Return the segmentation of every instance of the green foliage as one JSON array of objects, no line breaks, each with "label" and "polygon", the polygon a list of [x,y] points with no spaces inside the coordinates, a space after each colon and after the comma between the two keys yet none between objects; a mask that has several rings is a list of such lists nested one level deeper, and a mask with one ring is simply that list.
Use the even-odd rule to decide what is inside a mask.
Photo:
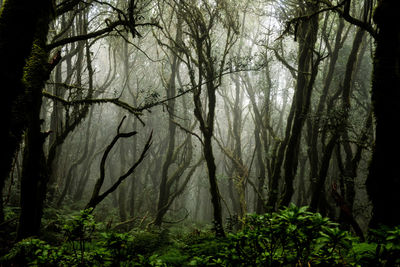
[{"label": "green foliage", "polygon": [[189,257],[189,255],[185,254],[183,251],[178,248],[174,247],[167,247],[160,256],[157,257],[157,260],[161,263],[165,264],[167,266],[184,266],[187,261]]},{"label": "green foliage", "polygon": [[65,233],[66,241],[70,244],[76,259],[80,258],[79,259],[80,264],[83,265],[85,264],[87,255],[85,255],[86,248],[87,246],[87,242],[91,241],[92,235],[96,228],[96,223],[92,214],[92,207],[81,211],[79,215],[75,216],[66,224],[65,224],[63,228]]},{"label": "green foliage", "polygon": [[400,226],[398,226],[393,229],[386,227],[382,226],[381,228],[375,230],[371,230],[370,240],[376,243],[375,248],[375,253],[372,258],[368,258],[374,260],[375,264],[379,265],[392,266],[400,266]]},{"label": "green foliage", "polygon": [[160,238],[160,234],[144,231],[139,231],[137,232],[133,232],[134,238],[132,245],[132,248],[135,252],[137,254],[147,255],[155,251],[163,245],[167,241],[162,238]]},{"label": "green foliage", "polygon": [[[306,207],[297,207],[292,205],[275,213],[268,213],[263,215],[251,214],[246,217],[243,229],[236,233],[232,233],[225,239],[204,239],[197,243],[191,244],[189,250],[192,257],[187,265],[196,266],[306,266],[311,265],[334,266],[363,266],[367,265],[380,266],[396,266],[397,262],[393,259],[398,252],[397,248],[399,230],[384,230],[384,252],[378,255],[374,251],[380,246],[373,243],[361,243],[347,231],[341,230],[338,225],[323,217],[318,213],[309,212]],[[389,245],[390,240],[395,240],[394,245]],[[389,249],[393,250],[388,253]]]},{"label": "green foliage", "polygon": [[221,260],[221,256],[226,247],[229,245],[228,240],[215,238],[214,236],[208,236],[206,235],[202,238],[195,239],[193,243],[191,243],[186,247],[184,249],[191,257],[190,265],[201,266],[216,266],[215,264]]},{"label": "green foliage", "polygon": [[22,266],[28,265],[35,266],[87,266],[89,262],[94,262],[98,256],[99,252],[94,250],[89,252],[85,251],[90,245],[91,238],[96,228],[96,224],[90,210],[82,210],[79,215],[74,216],[63,225],[63,230],[65,239],[61,247],[53,246],[39,239],[31,238],[25,239],[15,244],[11,251],[2,258],[2,262]]},{"label": "green foliage", "polygon": [[58,249],[51,246],[44,241],[39,239],[31,238],[27,238],[15,244],[13,248],[9,252],[9,253],[2,257],[0,262],[4,265],[29,266],[35,266],[39,265],[44,266],[52,266],[59,262],[61,251]]},{"label": "green foliage", "polygon": [[67,241],[89,241],[96,227],[96,223],[92,214],[92,208],[81,211],[79,215],[73,217],[68,223],[64,225],[65,234]]},{"label": "green foliage", "polygon": [[45,209],[44,208],[44,213],[42,219],[42,238],[47,241],[51,244],[57,244],[65,241],[65,233],[64,228],[66,224],[66,215],[61,212],[62,210],[50,207]]},{"label": "green foliage", "polygon": [[245,217],[242,229],[235,233],[231,233],[225,238],[216,238],[210,230],[184,228],[179,231],[172,229],[173,235],[169,230],[157,231],[145,231],[139,230],[123,233],[108,230],[98,234],[95,230],[99,228],[90,210],[86,210],[66,221],[64,227],[64,242],[58,246],[53,246],[42,240],[33,238],[25,239],[17,243],[6,255],[1,258],[0,265],[35,266],[311,266],[315,265],[324,266],[400,266],[400,226],[393,229],[385,228],[371,231],[368,242],[361,242],[347,231],[343,231],[336,224],[316,213],[309,212],[306,207],[297,207],[292,205],[277,212],[260,215],[252,214]]},{"label": "green foliage", "polygon": [[108,259],[113,262],[118,262],[123,261],[128,259],[131,252],[131,244],[133,240],[133,236],[128,233],[105,232],[101,233],[102,239],[99,243],[103,246],[108,254]]},{"label": "green foliage", "polygon": [[350,234],[339,229],[337,225],[324,218],[318,213],[312,213],[307,211],[307,207],[297,207],[291,204],[291,206],[276,213],[269,213],[262,215],[248,215],[243,230],[235,234],[229,236],[229,245],[221,255],[227,265],[246,266],[297,265],[306,265],[310,263],[319,264],[328,264],[333,265],[343,263],[344,259],[341,255],[341,250],[351,248],[351,243],[354,239]]},{"label": "green foliage", "polygon": [[[155,251],[164,245],[166,241],[163,239],[161,234],[142,231],[135,232],[121,233],[111,231],[107,232],[101,233],[101,239],[96,243],[101,247],[100,251],[103,251],[102,259],[112,265],[123,262],[138,262],[144,265],[145,258],[149,259]],[[145,264],[150,264],[150,261]]]},{"label": "green foliage", "polygon": [[6,221],[11,220],[18,217],[18,213],[15,209],[14,207],[6,206],[5,206],[3,211],[4,213],[4,221]]}]

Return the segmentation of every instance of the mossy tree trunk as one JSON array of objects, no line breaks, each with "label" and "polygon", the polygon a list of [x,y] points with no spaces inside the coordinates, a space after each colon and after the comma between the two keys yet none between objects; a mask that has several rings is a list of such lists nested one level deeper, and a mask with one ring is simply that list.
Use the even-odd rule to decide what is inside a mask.
[{"label": "mossy tree trunk", "polygon": [[[290,129],[290,135],[288,139],[283,166],[284,166],[284,179],[285,183],[283,191],[280,205],[287,206],[290,202],[294,191],[293,186],[293,182],[297,171],[298,161],[298,157],[302,132],[303,127],[310,108],[311,95],[313,86],[318,70],[318,60],[313,60],[313,50],[316,42],[318,29],[318,15],[316,15],[307,20],[299,23],[299,47],[298,70],[295,92],[293,99],[294,111],[294,118],[291,124],[288,123],[286,127]],[[318,4],[309,2],[305,4],[305,12],[312,14],[318,10]],[[311,75],[309,74],[311,70]]]},{"label": "mossy tree trunk", "polygon": [[49,77],[52,67],[48,62],[49,57],[48,52],[45,48],[49,28],[49,24],[51,12],[51,0],[48,5],[38,12],[39,19],[35,33],[31,54],[24,68],[23,83],[25,87],[25,99],[24,103],[27,109],[27,128],[25,138],[21,183],[21,209],[17,235],[17,239],[19,240],[32,235],[37,235],[40,229],[41,220],[43,209],[43,204],[46,194],[46,190],[48,179],[47,167],[43,147],[47,134],[41,132],[41,125],[43,121],[40,118],[40,113],[42,102],[42,90],[44,83]]},{"label": "mossy tree trunk", "polygon": [[[207,166],[210,189],[211,201],[213,208],[213,220],[214,228],[217,237],[225,237],[225,232],[223,228],[221,197],[218,185],[217,176],[217,169],[213,149],[213,138],[217,96],[215,91],[220,87],[222,80],[222,75],[228,54],[233,45],[236,41],[237,31],[237,25],[229,19],[236,14],[218,2],[216,7],[212,6],[206,1],[202,1],[202,7],[184,1],[180,1],[181,9],[180,15],[189,28],[189,32],[185,33],[190,39],[191,50],[184,44],[180,44],[181,48],[185,54],[186,64],[188,68],[190,80],[193,88],[194,115],[199,123],[199,127],[203,137],[202,145],[204,157]],[[216,40],[214,33],[217,18],[224,21],[224,25],[225,37],[218,37],[223,40],[222,54],[218,55],[215,50]],[[206,101],[202,100],[204,95]]]},{"label": "mossy tree trunk", "polygon": [[361,27],[357,32],[353,41],[353,45],[347,61],[345,75],[342,86],[342,106],[341,113],[337,115],[337,118],[332,118],[332,120],[337,120],[337,122],[333,121],[332,123],[336,123],[334,132],[332,133],[329,141],[323,149],[323,155],[321,159],[321,165],[316,179],[313,179],[311,183],[311,188],[312,194],[310,207],[314,210],[318,209],[319,205],[323,205],[326,201],[321,201],[325,194],[325,184],[332,155],[336,144],[344,133],[348,124],[349,114],[351,106],[351,101],[350,101],[352,86],[354,79],[354,74],[356,70],[356,64],[359,52],[365,32]]},{"label": "mossy tree trunk", "polygon": [[400,172],[398,166],[399,162],[400,140],[398,132],[394,127],[400,124],[400,108],[399,104],[400,94],[400,32],[398,15],[400,11],[400,1],[396,0],[380,0],[375,11],[374,20],[378,29],[376,37],[376,47],[374,57],[374,65],[372,81],[372,97],[374,114],[376,122],[376,134],[372,160],[370,164],[369,173],[367,180],[367,188],[369,196],[373,206],[373,215],[369,226],[375,226],[382,224],[392,226],[400,224]]},{"label": "mossy tree trunk", "polygon": [[[2,105],[0,105],[0,114],[2,114],[2,127],[5,136],[2,140],[1,149],[0,174],[0,192],[2,191],[5,181],[10,173],[12,160],[17,149],[22,139],[22,134],[26,126],[25,110],[26,106],[23,102],[24,94],[24,86],[22,82],[23,70],[25,63],[31,52],[35,34],[39,21],[43,15],[42,10],[47,10],[52,1],[48,0],[40,1],[22,0],[7,0],[2,6],[0,17],[0,78],[3,90],[7,90],[2,95]],[[0,222],[2,219],[2,209],[0,212]]]},{"label": "mossy tree trunk", "polygon": [[[318,169],[320,160],[319,155],[321,150],[319,147],[319,140],[321,139],[321,135],[320,128],[323,127],[321,118],[324,114],[324,112],[328,113],[329,109],[325,111],[331,87],[332,82],[334,77],[335,67],[339,57],[339,52],[343,45],[343,43],[346,39],[346,36],[342,36],[345,24],[343,19],[341,18],[338,25],[335,38],[333,49],[328,46],[328,49],[330,56],[327,72],[326,76],[325,76],[321,95],[320,95],[318,104],[315,111],[315,119],[310,121],[309,126],[308,144],[309,148],[307,151],[310,162],[310,174],[311,182],[316,181],[318,176]],[[322,31],[323,37],[327,35],[325,28],[323,32]],[[325,37],[326,39],[329,37]]]}]

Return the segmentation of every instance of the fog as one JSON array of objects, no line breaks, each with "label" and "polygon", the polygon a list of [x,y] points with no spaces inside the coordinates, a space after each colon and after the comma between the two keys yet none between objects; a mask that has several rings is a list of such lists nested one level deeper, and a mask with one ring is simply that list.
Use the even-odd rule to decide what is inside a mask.
[{"label": "fog", "polygon": [[[48,31],[46,47],[52,60],[60,50],[60,56],[43,87],[40,115],[42,132],[48,134],[43,144],[47,185],[44,201],[45,210],[53,208],[66,213],[92,207],[97,220],[113,223],[124,223],[126,229],[170,226],[176,224],[209,226],[222,236],[227,223],[234,218],[244,218],[247,213],[264,213],[293,203],[299,206],[306,205],[351,229],[353,221],[365,232],[368,226],[372,208],[365,186],[374,138],[370,89],[374,41],[369,33],[350,23],[332,5],[290,0],[214,1],[143,0],[139,1],[82,1],[63,12],[71,1],[55,1],[56,13]],[[21,182],[24,178],[24,154],[30,143],[23,137],[3,189],[3,206],[17,212],[21,203]],[[371,21],[371,9],[361,1],[353,1],[349,15],[361,20]],[[342,220],[350,210],[351,223]]]}]

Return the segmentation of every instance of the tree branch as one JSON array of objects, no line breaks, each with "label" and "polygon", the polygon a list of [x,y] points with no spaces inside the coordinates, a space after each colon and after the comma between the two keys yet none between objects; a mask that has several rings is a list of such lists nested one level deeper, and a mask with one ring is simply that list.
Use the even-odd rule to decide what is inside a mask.
[{"label": "tree branch", "polygon": [[129,137],[134,135],[138,132],[133,131],[128,133],[118,133],[107,148],[103,155],[100,166],[100,176],[95,185],[92,196],[90,200],[86,206],[86,208],[94,208],[104,199],[111,193],[114,192],[123,181],[132,174],[137,167],[143,160],[146,156],[149,149],[152,143],[152,138],[153,130],[151,133],[145,145],[139,158],[131,167],[126,173],[119,177],[117,181],[109,188],[103,193],[99,194],[101,188],[103,184],[105,175],[105,162],[107,158],[109,153],[120,137]]},{"label": "tree branch", "polygon": [[[320,0],[320,2],[328,6],[327,7],[327,8],[321,10],[324,11],[332,10],[336,12],[348,22],[361,28],[365,30],[375,39],[376,39],[377,35],[377,31],[373,28],[372,24],[368,23],[351,16],[350,13],[350,4],[351,0],[344,0],[337,5],[335,7],[330,1],[324,0]],[[344,6],[343,10],[339,7]]]},{"label": "tree branch", "polygon": [[[107,23],[107,27],[103,28],[103,29],[86,34],[82,35],[79,35],[59,40],[47,45],[46,48],[47,50],[51,50],[59,46],[65,45],[71,43],[79,41],[86,40],[93,38],[112,32],[116,27],[120,26],[131,27],[130,23],[127,21],[122,20],[118,20],[116,21]],[[154,23],[141,23],[139,24],[135,24],[135,27],[140,26],[155,26],[159,28],[161,27],[158,24]]]}]

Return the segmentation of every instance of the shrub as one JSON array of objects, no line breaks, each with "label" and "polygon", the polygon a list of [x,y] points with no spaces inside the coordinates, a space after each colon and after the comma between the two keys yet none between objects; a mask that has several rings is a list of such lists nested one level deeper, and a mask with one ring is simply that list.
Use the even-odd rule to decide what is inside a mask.
[{"label": "shrub", "polygon": [[229,236],[228,246],[219,255],[226,266],[263,266],[286,265],[301,265],[314,264],[337,265],[345,262],[343,251],[348,251],[352,246],[352,242],[356,240],[347,232],[339,229],[338,225],[323,217],[318,213],[309,212],[306,207],[298,207],[292,205],[278,212],[261,215],[252,214],[246,217],[243,230]]},{"label": "shrub", "polygon": [[45,242],[39,239],[33,238],[28,238],[22,240],[14,245],[12,249],[9,252],[9,253],[2,257],[0,262],[5,266],[55,266],[61,261],[61,257],[62,251],[56,247],[53,247]]},{"label": "shrub", "polygon": [[260,215],[250,214],[243,219],[243,229],[235,233],[231,233],[225,238],[216,238],[212,232],[198,229],[179,233],[171,239],[168,229],[160,232],[138,231],[123,233],[107,231],[99,235],[94,235],[97,225],[90,210],[81,211],[79,215],[73,217],[63,226],[66,243],[55,247],[40,239],[30,238],[18,242],[6,255],[1,258],[0,265],[33,266],[316,266],[400,266],[400,227],[379,229],[371,231],[367,242],[361,242],[347,231],[343,231],[336,224],[316,213],[309,212],[306,207],[297,207],[292,205],[277,212]]}]

